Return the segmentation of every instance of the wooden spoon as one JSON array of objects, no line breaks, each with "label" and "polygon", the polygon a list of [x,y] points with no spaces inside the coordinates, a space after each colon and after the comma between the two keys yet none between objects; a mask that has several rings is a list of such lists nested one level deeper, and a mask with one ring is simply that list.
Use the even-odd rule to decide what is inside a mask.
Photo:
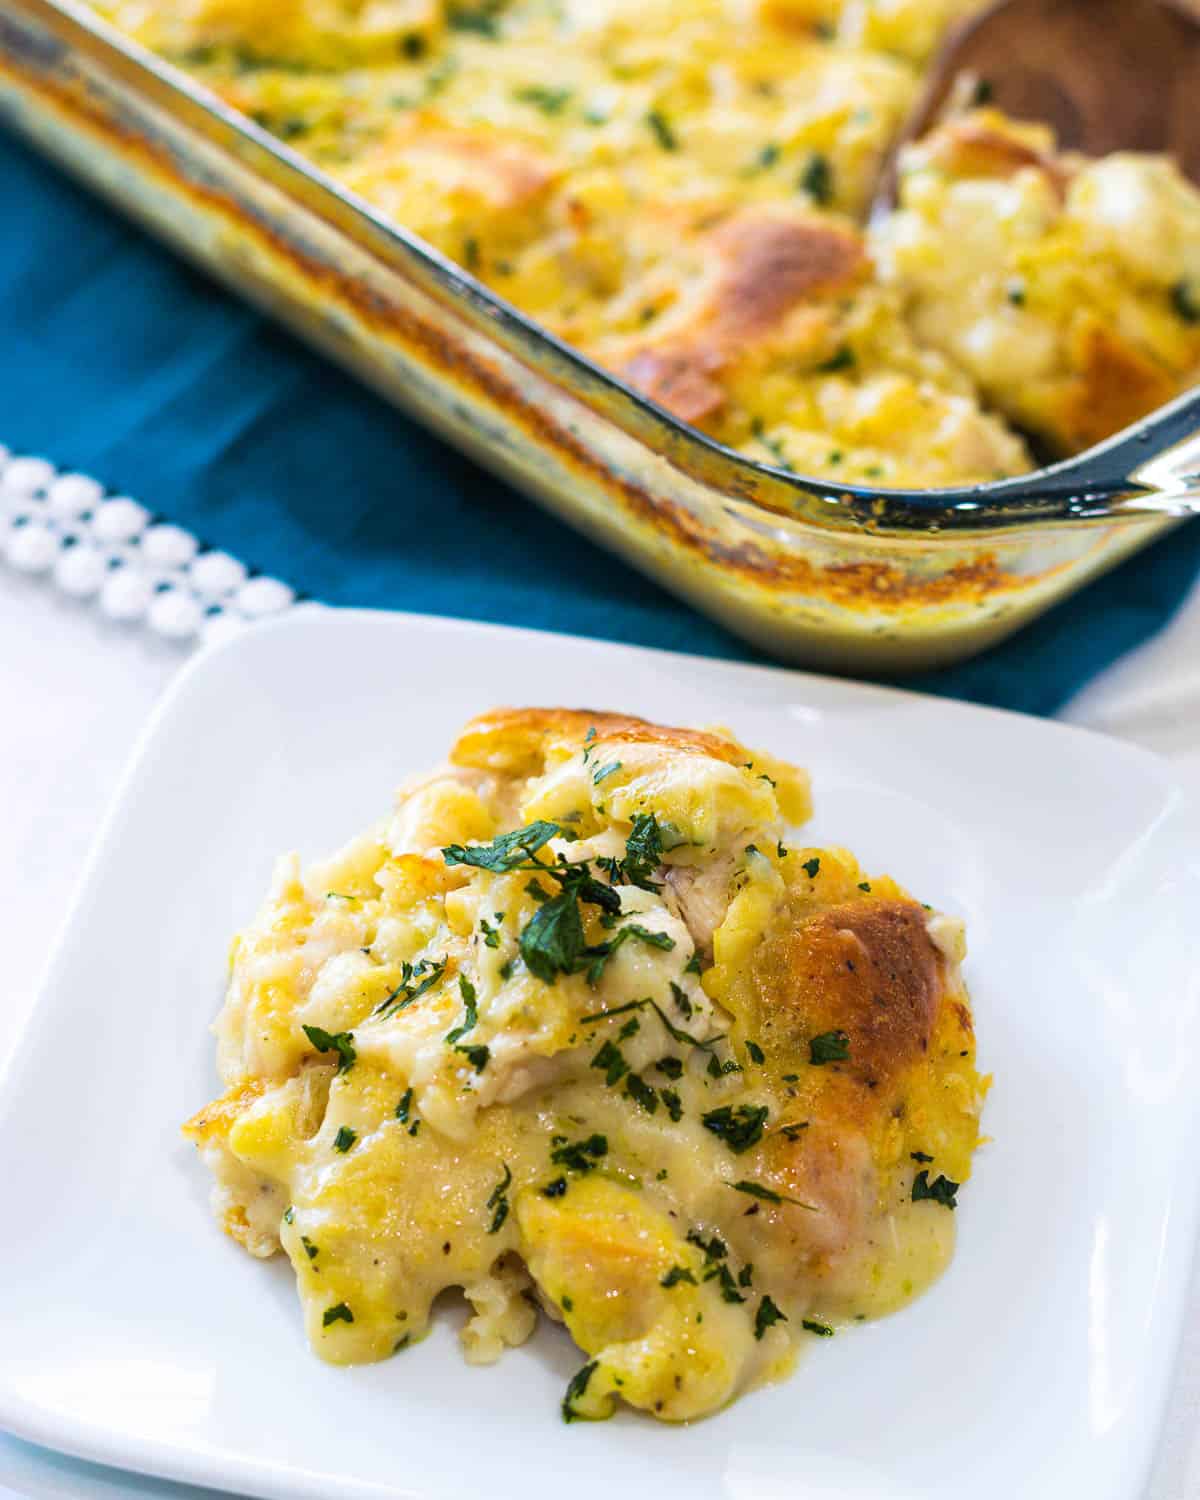
[{"label": "wooden spoon", "polygon": [[967,99],[989,102],[1015,118],[1053,125],[1061,148],[1095,156],[1126,149],[1170,154],[1191,179],[1200,184],[1200,0],[998,0],[978,16],[953,29],[935,60],[923,92],[881,171],[875,201],[875,213],[894,207],[897,184],[897,155],[902,146],[926,133],[946,112]]}]

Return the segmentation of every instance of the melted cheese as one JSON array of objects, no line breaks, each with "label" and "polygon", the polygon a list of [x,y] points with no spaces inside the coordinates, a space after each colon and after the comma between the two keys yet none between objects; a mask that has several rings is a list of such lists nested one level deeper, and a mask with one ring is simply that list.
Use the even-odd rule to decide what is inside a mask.
[{"label": "melted cheese", "polygon": [[[462,1337],[469,1360],[490,1361],[533,1330],[531,1292],[588,1356],[567,1400],[569,1415],[604,1417],[619,1399],[670,1421],[701,1416],[785,1367],[807,1331],[892,1311],[933,1281],[952,1253],[953,1212],[914,1188],[918,1169],[959,1184],[968,1177],[985,1083],[975,1071],[958,923],[920,907],[889,879],[867,878],[846,851],[795,846],[787,829],[810,811],[807,777],[723,733],[670,730],[629,718],[559,710],[499,710],[468,725],[444,769],[403,787],[391,818],[308,872],[283,859],[263,912],[234,942],[228,996],[216,1028],[224,1094],[187,1126],[215,1175],[214,1210],[228,1232],[255,1255],[288,1254],[314,1352],[337,1364],[383,1359],[421,1339],[441,1291],[460,1287],[474,1310]],[[580,921],[588,953],[547,973],[527,935],[547,920]],[[489,841],[517,827],[535,830],[510,869]],[[596,883],[581,901],[557,899],[564,863]]]},{"label": "melted cheese", "polygon": [[1126,156],[1095,165],[1059,203],[1052,196],[1067,174],[1046,138],[1026,149],[1024,166],[1050,163],[1049,173],[1021,172],[1010,126],[991,122],[1002,149],[947,153],[939,139],[910,155],[903,209],[894,222],[861,227],[877,166],[918,93],[922,66],[949,26],[983,0],[437,0],[94,0],[116,24],[186,68],[389,217],[418,234],[531,316],[688,422],[763,461],[827,478],[909,487],[994,479],[1031,468],[1032,458],[1010,422],[1072,450],[1107,434],[1194,379],[1200,308],[1194,246],[1200,197],[1162,162]]}]

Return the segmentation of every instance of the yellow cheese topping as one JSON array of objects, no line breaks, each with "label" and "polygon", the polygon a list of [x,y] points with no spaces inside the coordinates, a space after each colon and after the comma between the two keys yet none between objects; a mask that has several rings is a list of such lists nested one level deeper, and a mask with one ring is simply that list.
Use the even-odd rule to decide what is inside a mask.
[{"label": "yellow cheese topping", "polygon": [[[419,235],[534,318],[685,420],[763,461],[808,474],[884,486],[944,485],[1005,477],[1033,466],[1021,432],[1062,453],[1102,438],[1192,382],[1200,359],[1200,197],[1166,161],[1130,155],[1091,165],[1055,156],[1052,140],[986,113],[953,122],[908,157],[900,215],[862,227],[877,165],[917,95],[924,63],[948,27],[982,0],[94,0],[115,24],[185,68],[386,215]],[[965,149],[956,131],[965,123],[978,139]]]},{"label": "yellow cheese topping", "polygon": [[955,1194],[969,1175],[986,1081],[976,1073],[960,924],[919,905],[888,877],[868,876],[846,850],[806,847],[792,831],[810,815],[807,776],[725,733],[667,729],[628,717],[559,710],[500,710],[468,724],[445,767],[401,789],[392,816],[323,866],[283,859],[263,912],[234,942],[228,994],[216,1028],[224,1094],[187,1125],[215,1176],[214,1207],[226,1230],[256,1256],[289,1255],[313,1351],[335,1364],[384,1359],[421,1339],[439,1292],[460,1287],[473,1309],[462,1336],[467,1358],[486,1362],[530,1336],[539,1307],[566,1327],[585,1359],[563,1402],[567,1417],[605,1417],[619,1400],[670,1421],[702,1416],[786,1367],[799,1343],[902,1306],[937,1276],[952,1253]]}]

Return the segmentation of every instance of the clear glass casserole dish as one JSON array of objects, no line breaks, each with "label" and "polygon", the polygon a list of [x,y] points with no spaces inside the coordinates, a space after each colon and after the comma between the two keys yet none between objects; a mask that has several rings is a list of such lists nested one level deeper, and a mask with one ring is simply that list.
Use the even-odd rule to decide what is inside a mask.
[{"label": "clear glass casserole dish", "polygon": [[665,412],[539,328],[457,266],[386,220],[254,124],[69,0],[0,0],[0,118],[171,245],[277,317],[392,400],[601,544],[775,656],[844,671],[902,671],[958,661],[1001,639],[1192,511],[1200,488],[1200,397],[1186,396],[1147,422],[1079,458],[1016,479],[960,490],[889,491],[837,486],[777,470],[721,446]]}]

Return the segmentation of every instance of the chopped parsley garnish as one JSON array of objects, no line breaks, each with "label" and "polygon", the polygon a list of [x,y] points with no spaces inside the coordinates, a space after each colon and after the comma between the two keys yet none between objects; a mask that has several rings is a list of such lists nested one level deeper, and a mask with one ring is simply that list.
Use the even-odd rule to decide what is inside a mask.
[{"label": "chopped parsley garnish", "polygon": [[809,1128],[810,1122],[806,1120],[797,1122],[790,1122],[779,1127],[775,1133],[781,1134],[790,1142],[794,1142],[805,1129]]},{"label": "chopped parsley garnish", "polygon": [[701,1119],[703,1126],[719,1138],[736,1154],[741,1154],[761,1140],[769,1111],[767,1106],[755,1106],[743,1104],[734,1107],[726,1105],[702,1114]]},{"label": "chopped parsley garnish", "polygon": [[828,158],[821,153],[814,153],[809,160],[799,180],[799,185],[818,205],[827,206],[832,202],[834,195],[833,170]]},{"label": "chopped parsley garnish", "polygon": [[326,899],[336,899],[351,902],[361,899],[356,895],[333,891],[328,891],[326,894]]},{"label": "chopped parsley garnish", "polygon": [[593,1360],[584,1365],[571,1379],[566,1389],[561,1408],[564,1421],[569,1422],[580,1419],[580,1414],[574,1409],[573,1402],[584,1394],[592,1375],[597,1367],[597,1361]]},{"label": "chopped parsley garnish", "polygon": [[659,1094],[672,1122],[680,1122],[683,1112],[682,1102],[677,1092],[669,1089],[662,1089]]},{"label": "chopped parsley garnish", "polygon": [[464,1001],[464,1021],[447,1033],[445,1040],[449,1044],[454,1044],[475,1027],[478,1019],[476,1002],[477,998],[474,986],[465,975],[460,975],[459,980],[460,992]]},{"label": "chopped parsley garnish", "polygon": [[751,1263],[747,1263],[741,1270],[738,1275],[737,1281],[739,1286],[744,1288],[751,1287],[754,1267]]},{"label": "chopped parsley garnish", "polygon": [[550,1159],[553,1163],[581,1173],[591,1170],[599,1159],[608,1154],[608,1140],[603,1134],[595,1133],[581,1141],[571,1142],[560,1136],[555,1137]]},{"label": "chopped parsley garnish", "polygon": [[605,1071],[607,1085],[612,1087],[629,1071],[629,1067],[619,1048],[610,1040],[606,1040],[591,1062],[591,1067]]},{"label": "chopped parsley garnish", "polygon": [[801,1325],[803,1329],[819,1337],[833,1337],[834,1329],[829,1325],[813,1319],[804,1318]]},{"label": "chopped parsley garnish", "polygon": [[381,1015],[393,1009],[397,1011],[405,1009],[439,982],[446,968],[446,959],[430,960],[419,961],[415,966],[406,961],[401,964],[401,983],[388,994],[376,1008],[374,1014]]},{"label": "chopped parsley garnish", "polygon": [[582,1024],[590,1024],[649,1006],[656,1014],[667,1032],[676,1042],[709,1051],[714,1043],[698,1041],[672,1023],[653,999],[647,997],[609,1009],[591,1013],[580,1018]]},{"label": "chopped parsley garnish", "polygon": [[844,1061],[849,1058],[849,1037],[844,1031],[834,1030],[816,1036],[810,1039],[809,1047],[810,1053],[810,1063],[815,1066],[824,1065],[831,1062]]},{"label": "chopped parsley garnish", "polygon": [[663,150],[671,152],[678,150],[679,144],[677,137],[668,118],[660,110],[650,110],[646,116],[646,122],[656,138],[659,145]]},{"label": "chopped parsley garnish", "polygon": [[656,889],[651,877],[660,864],[663,851],[662,831],[654,815],[638,813],[633,817],[631,831],[627,839],[625,855],[619,866],[620,875],[613,874],[614,884],[619,883],[623,880],[645,889]]},{"label": "chopped parsley garnish", "polygon": [[598,786],[604,781],[622,769],[622,762],[616,761],[596,771],[593,775],[592,779],[593,785]]},{"label": "chopped parsley garnish", "polygon": [[573,90],[566,88],[555,88],[534,84],[514,90],[514,96],[518,101],[531,104],[549,116],[559,115],[573,97]]},{"label": "chopped parsley garnish", "polygon": [[814,857],[803,862],[801,867],[810,879],[815,878],[819,871],[820,867],[820,857]]},{"label": "chopped parsley garnish", "polygon": [[781,152],[780,146],[775,143],[769,143],[761,148],[756,159],[756,166],[760,169],[768,169],[776,164],[780,158]]},{"label": "chopped parsley garnish", "polygon": [[563,1175],[550,1182],[540,1190],[541,1195],[551,1199],[559,1198],[566,1194],[568,1187],[567,1180]]},{"label": "chopped parsley garnish", "polygon": [[809,1211],[816,1211],[814,1206],[792,1197],[780,1193],[760,1183],[750,1180],[741,1180],[735,1183],[726,1183],[733,1189],[756,1199],[773,1204],[789,1203],[803,1208]]},{"label": "chopped parsley garnish", "polygon": [[728,1256],[728,1249],[724,1242],[715,1234],[707,1242],[698,1230],[692,1229],[687,1232],[686,1238],[688,1242],[698,1247],[704,1252],[706,1261],[712,1262],[724,1259]]},{"label": "chopped parsley garnish", "polygon": [[816,367],[818,373],[836,373],[844,370],[853,369],[856,365],[856,357],[854,352],[848,345],[842,345],[830,358]]},{"label": "chopped parsley garnish", "polygon": [[407,1123],[413,1096],[413,1090],[410,1085],[402,1095],[395,1111],[395,1118],[402,1123]]},{"label": "chopped parsley garnish", "polygon": [[932,1200],[949,1209],[956,1208],[956,1194],[960,1184],[944,1176],[939,1176],[930,1184],[927,1169],[922,1169],[916,1176],[913,1182],[911,1196],[913,1201]]},{"label": "chopped parsley garnish", "polygon": [[758,1065],[762,1065],[765,1061],[765,1055],[759,1044],[753,1040],[746,1040],[746,1051],[752,1062]]},{"label": "chopped parsley garnish", "polygon": [[326,1309],[323,1314],[322,1325],[326,1328],[339,1321],[343,1321],[349,1324],[354,1322],[354,1315],[347,1303],[342,1302]]},{"label": "chopped parsley garnish", "polygon": [[475,33],[488,39],[496,39],[499,35],[498,11],[502,8],[503,0],[485,0],[477,6],[451,5],[446,12],[446,23],[452,31]]},{"label": "chopped parsley garnish", "polygon": [[671,1080],[677,1080],[681,1077],[684,1070],[683,1063],[679,1058],[672,1056],[663,1056],[654,1065],[655,1069]]},{"label": "chopped parsley garnish", "polygon": [[690,1269],[679,1265],[673,1265],[660,1280],[660,1285],[665,1288],[671,1288],[681,1283],[696,1285],[696,1278]]},{"label": "chopped parsley garnish", "polygon": [[500,873],[526,867],[533,861],[533,857],[551,839],[564,832],[557,823],[539,820],[527,826],[499,836],[487,844],[469,845],[452,844],[442,849],[443,859],[448,866],[465,865]]},{"label": "chopped parsley garnish", "polygon": [[283,1220],[286,1224],[290,1225],[294,1223],[294,1205],[289,1205],[285,1210],[283,1216]]},{"label": "chopped parsley garnish", "polygon": [[484,944],[491,949],[498,949],[500,942],[500,927],[504,920],[505,913],[494,913],[495,926],[485,919],[481,919],[480,928],[484,936]]},{"label": "chopped parsley garnish", "polygon": [[869,893],[871,892],[871,885],[869,881],[859,882],[857,888],[862,891]]},{"label": "chopped parsley garnish", "polygon": [[1200,289],[1191,281],[1186,278],[1175,283],[1170,292],[1171,305],[1176,315],[1189,324],[1200,323]]},{"label": "chopped parsley garnish", "polygon": [[509,1212],[509,1204],[506,1192],[512,1181],[511,1171],[507,1163],[503,1163],[504,1176],[492,1191],[484,1206],[492,1212],[492,1218],[487,1231],[489,1235],[497,1233],[507,1219]]},{"label": "chopped parsley garnish", "polygon": [[314,1244],[308,1237],[301,1235],[301,1243],[309,1260],[315,1260],[319,1252],[319,1247]]},{"label": "chopped parsley garnish", "polygon": [[729,1074],[742,1071],[740,1066],[734,1059],[726,1059],[723,1063],[713,1054],[709,1058],[706,1070],[710,1077],[718,1079]]},{"label": "chopped parsley garnish", "polygon": [[914,1151],[910,1153],[911,1159],[919,1163],[928,1164],[933,1162],[934,1158],[933,1156],[922,1151]]},{"label": "chopped parsley garnish", "polygon": [[626,1093],[631,1098],[646,1112],[652,1114],[656,1112],[659,1101],[657,1091],[649,1085],[636,1073],[630,1073],[626,1081]]},{"label": "chopped parsley garnish", "polygon": [[351,1128],[343,1125],[337,1131],[333,1144],[334,1149],[340,1153],[347,1153],[357,1140],[357,1132]]},{"label": "chopped parsley garnish", "polygon": [[337,1074],[347,1072],[354,1065],[357,1056],[352,1032],[330,1033],[322,1028],[305,1024],[302,1029],[312,1045],[319,1053],[334,1052],[338,1057]]},{"label": "chopped parsley garnish", "polygon": [[478,1074],[484,1071],[490,1059],[490,1049],[486,1044],[469,1045],[457,1044],[454,1050],[465,1055],[473,1070]]},{"label": "chopped parsley garnish", "polygon": [[768,1295],[764,1295],[756,1311],[755,1317],[754,1336],[756,1340],[761,1340],[768,1328],[781,1321],[787,1321],[786,1317],[778,1307]]},{"label": "chopped parsley garnish", "polygon": [[723,1261],[711,1265],[704,1278],[706,1280],[717,1279],[723,1301],[733,1304],[744,1303],[746,1299],[738,1289],[737,1285],[729,1268]]},{"label": "chopped parsley garnish", "polygon": [[[683,989],[672,981],[670,987],[673,1000],[680,1012],[686,1019],[690,1019],[693,1013],[693,1008],[691,1000]],[[691,966],[695,956],[693,954],[693,960],[690,960],[685,972],[691,971]]]},{"label": "chopped parsley garnish", "polygon": [[628,923],[615,931],[613,938],[584,950],[595,955],[587,969],[588,984],[594,986],[598,983],[606,965],[619,948],[630,939],[635,938],[649,946],[665,951],[671,951],[675,946],[675,939],[666,933],[652,931],[636,923]]}]

